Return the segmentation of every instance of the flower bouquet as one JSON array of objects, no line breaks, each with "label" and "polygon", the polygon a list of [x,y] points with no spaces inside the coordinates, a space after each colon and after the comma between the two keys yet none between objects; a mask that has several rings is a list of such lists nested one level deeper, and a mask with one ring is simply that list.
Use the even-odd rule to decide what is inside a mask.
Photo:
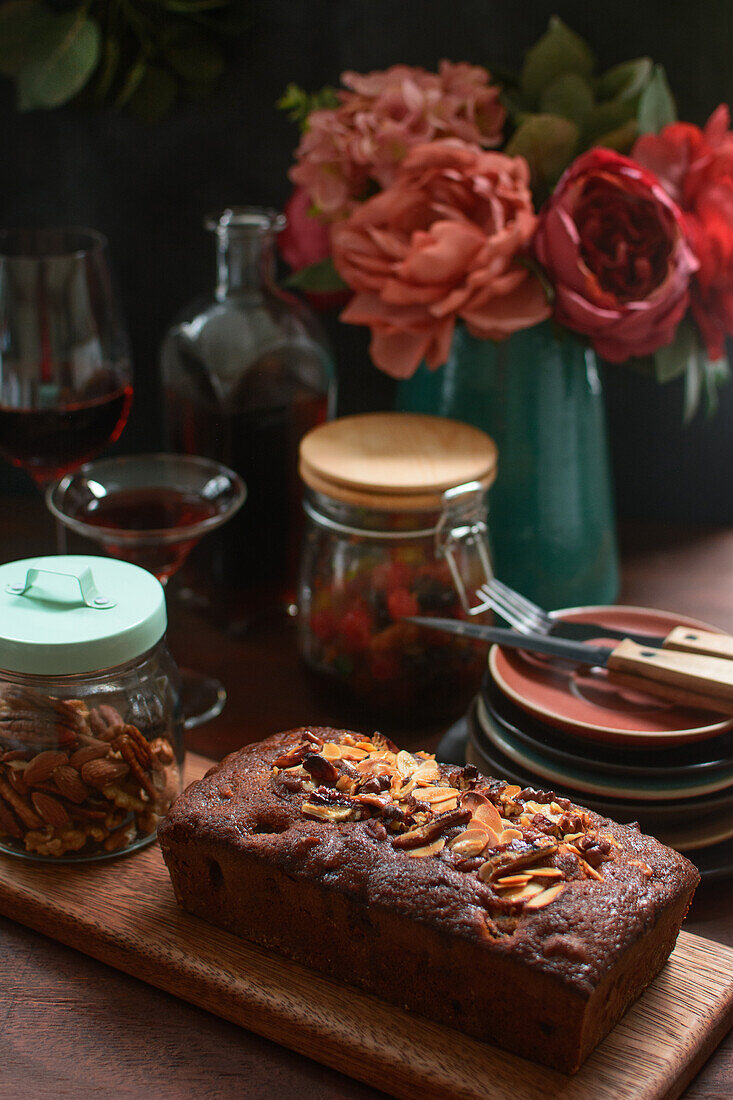
[{"label": "flower bouquet", "polygon": [[521,75],[494,83],[487,68],[441,61],[438,73],[401,65],[370,74],[343,73],[341,90],[325,89],[311,97],[291,86],[281,102],[304,126],[291,177],[297,187],[288,205],[290,226],[282,241],[283,256],[298,272],[291,282],[315,294],[352,292],[340,319],[371,328],[373,363],[396,378],[409,377],[423,360],[431,370],[445,364],[457,322],[480,339],[502,340],[549,317],[586,340],[605,360],[652,368],[661,382],[687,372],[687,414],[692,415],[703,389],[712,404],[716,386],[727,376],[724,339],[733,332],[733,140],[727,107],[721,104],[704,128],[675,121],[674,103],[661,67],[644,58],[625,62],[598,76],[588,45],[555,17],[544,37],[528,51]]},{"label": "flower bouquet", "polygon": [[[342,302],[341,320],[370,327],[373,364],[403,382],[401,406],[452,415],[485,426],[500,444],[500,476],[492,502],[495,535],[523,531],[496,559],[506,579],[553,605],[613,598],[616,582],[603,413],[588,403],[599,391],[593,353],[612,363],[628,363],[664,381],[685,375],[685,418],[693,416],[703,396],[714,410],[717,388],[728,375],[724,338],[733,332],[733,134],[726,105],[718,107],[704,128],[676,121],[675,106],[663,69],[647,58],[634,59],[598,75],[589,45],[555,17],[545,35],[527,52],[521,73],[493,79],[486,67],[442,61],[437,72],[400,65],[379,72],[342,74],[342,88],[309,95],[291,85],[281,103],[304,127],[290,175],[294,184],[281,251],[294,272],[290,282],[328,303]],[[586,579],[579,587],[536,584],[514,565],[541,555],[555,579],[564,569]],[[507,410],[532,399],[543,406],[520,424]],[[529,356],[533,373],[520,398],[509,399],[507,387],[518,383]],[[574,424],[569,420],[572,392],[580,386],[591,392],[578,403]],[[470,374],[474,378],[462,400],[450,402],[445,392],[455,394]],[[575,554],[567,552],[574,530],[586,525]],[[590,439],[570,452],[565,444],[586,430]],[[594,547],[605,547],[606,566],[599,569]],[[558,468],[547,458],[555,432]],[[507,376],[490,385],[490,373],[504,368]],[[554,398],[549,391],[552,370],[557,373]],[[544,369],[541,345],[551,349],[547,364]],[[548,501],[559,502],[548,522]],[[547,427],[554,401],[556,426]],[[541,522],[550,524],[543,544]]]}]

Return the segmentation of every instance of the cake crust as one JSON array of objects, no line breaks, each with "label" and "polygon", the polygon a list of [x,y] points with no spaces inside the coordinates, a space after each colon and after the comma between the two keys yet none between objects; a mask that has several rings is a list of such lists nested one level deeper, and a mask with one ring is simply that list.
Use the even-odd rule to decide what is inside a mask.
[{"label": "cake crust", "polygon": [[633,828],[610,821],[547,791],[528,791],[479,775],[475,769],[436,764],[430,755],[401,753],[387,740],[328,728],[309,727],[280,733],[231,755],[183,793],[158,831],[178,902],[189,911],[246,938],[402,1006],[566,1072],[573,1072],[667,961],[699,877],[686,858]]}]

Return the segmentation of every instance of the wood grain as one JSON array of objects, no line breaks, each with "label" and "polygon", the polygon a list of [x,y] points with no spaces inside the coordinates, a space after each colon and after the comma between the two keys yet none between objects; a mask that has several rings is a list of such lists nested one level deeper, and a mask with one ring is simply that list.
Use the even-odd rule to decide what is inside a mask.
[{"label": "wood grain", "polygon": [[720,713],[733,713],[733,661],[727,659],[672,649],[656,649],[640,645],[630,639],[625,639],[613,649],[607,663],[609,679],[620,683],[620,675],[628,685],[629,675],[644,685],[643,690],[663,698],[671,698]]},{"label": "wood grain", "polygon": [[[569,1078],[405,1013],[255,947],[178,910],[160,853],[156,845],[125,859],[85,866],[40,865],[5,857],[0,863],[0,912],[231,1021],[360,1080],[379,1085],[396,1097],[443,1100],[447,1095],[462,1100],[544,1100],[561,1097],[565,1100],[668,1100],[679,1094],[733,1022],[733,950],[683,932],[666,969],[574,1078]],[[203,773],[209,762],[191,755],[188,778]]]},{"label": "wood grain", "polygon": [[409,510],[440,508],[444,490],[476,480],[487,489],[496,476],[497,450],[493,441],[484,433],[474,427],[444,418],[404,413],[368,413],[335,420],[314,429],[303,438],[300,448],[300,474],[308,486],[336,499],[362,507]]},{"label": "wood grain", "polygon": [[708,631],[698,630],[680,626],[672,630],[663,643],[663,648],[701,654],[733,660],[733,636],[725,634],[714,634]]}]

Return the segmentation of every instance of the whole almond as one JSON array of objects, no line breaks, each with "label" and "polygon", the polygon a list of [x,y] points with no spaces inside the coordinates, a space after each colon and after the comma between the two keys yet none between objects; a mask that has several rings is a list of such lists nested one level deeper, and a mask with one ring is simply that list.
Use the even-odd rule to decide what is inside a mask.
[{"label": "whole almond", "polygon": [[56,828],[61,828],[69,823],[70,819],[63,805],[56,799],[49,795],[42,792],[33,792],[31,796],[31,800],[36,811],[43,819],[46,823]]},{"label": "whole almond", "polygon": [[87,762],[107,756],[110,750],[109,744],[95,739],[93,742],[75,751],[70,758],[69,763],[74,767],[79,769]]},{"label": "whole almond", "polygon": [[0,836],[8,836],[19,840],[23,838],[23,833],[17,821],[4,802],[0,798]]},{"label": "whole almond", "polygon": [[45,750],[34,757],[27,765],[23,773],[24,782],[30,787],[45,782],[51,775],[55,768],[68,762],[67,754],[59,751]]},{"label": "whole almond", "polygon": [[20,795],[24,797],[28,794],[29,789],[23,778],[23,773],[21,771],[9,768],[7,772],[7,778],[14,790]]},{"label": "whole almond", "polygon": [[84,802],[89,795],[89,789],[82,780],[77,770],[68,764],[62,764],[53,771],[52,778],[60,794],[71,801],[77,804]]},{"label": "whole almond", "polygon": [[125,777],[129,772],[129,766],[122,761],[111,759],[97,759],[85,763],[80,770],[83,781],[98,789]]}]

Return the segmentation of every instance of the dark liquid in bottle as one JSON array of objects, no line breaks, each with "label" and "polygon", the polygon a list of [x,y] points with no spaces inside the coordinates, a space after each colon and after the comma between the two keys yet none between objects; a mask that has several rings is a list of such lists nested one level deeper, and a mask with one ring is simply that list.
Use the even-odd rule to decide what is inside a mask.
[{"label": "dark liquid in bottle", "polygon": [[197,557],[208,582],[210,598],[230,624],[281,607],[294,599],[301,534],[303,527],[300,483],[297,471],[299,441],[306,432],[327,418],[327,397],[305,389],[283,405],[247,410],[226,409],[200,398],[192,399],[170,390],[166,396],[171,449],[215,458],[236,471],[245,481],[248,496],[242,509],[198,549]]},{"label": "dark liquid in bottle", "polygon": [[107,444],[116,440],[121,433],[128,417],[133,393],[130,385],[102,395],[49,408],[21,408],[0,404],[0,453],[14,465],[25,468],[39,484],[57,478],[98,454]]},{"label": "dark liquid in bottle", "polygon": [[87,502],[75,512],[76,517],[87,524],[111,531],[137,532],[140,539],[115,541],[113,537],[105,542],[105,549],[111,555],[141,566],[161,578],[170,576],[178,569],[198,540],[199,534],[176,541],[163,541],[159,533],[170,534],[178,529],[182,530],[198,524],[218,514],[217,504],[194,494],[168,487],[152,487],[120,490]]}]

